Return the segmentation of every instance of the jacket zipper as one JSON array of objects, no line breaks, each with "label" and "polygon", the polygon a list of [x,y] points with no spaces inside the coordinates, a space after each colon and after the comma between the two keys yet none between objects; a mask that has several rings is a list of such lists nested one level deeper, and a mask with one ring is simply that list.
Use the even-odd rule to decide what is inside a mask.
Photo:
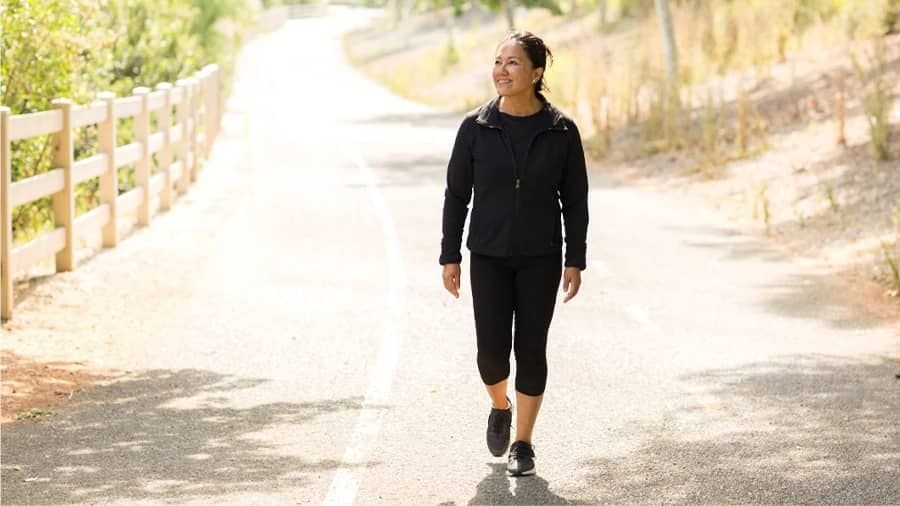
[{"label": "jacket zipper", "polygon": [[519,208],[519,198],[520,182],[519,169],[511,143],[503,128],[497,127],[509,154],[513,166],[515,182],[514,201],[514,209],[510,233],[509,250],[508,249],[509,256],[515,256],[517,251],[516,242],[517,238],[516,231],[516,225]]},{"label": "jacket zipper", "polygon": [[[505,132],[501,127],[493,125],[487,125],[498,130],[505,145],[513,165],[515,181],[514,204],[514,209],[510,242],[509,247],[509,255],[514,256],[518,248],[514,247],[516,244],[515,228],[519,209],[519,193],[521,185],[518,165],[516,162],[515,155],[510,142]],[[542,133],[554,130],[554,127],[549,127],[534,134],[529,141],[527,146],[523,162],[527,167],[527,159],[535,139]]]}]

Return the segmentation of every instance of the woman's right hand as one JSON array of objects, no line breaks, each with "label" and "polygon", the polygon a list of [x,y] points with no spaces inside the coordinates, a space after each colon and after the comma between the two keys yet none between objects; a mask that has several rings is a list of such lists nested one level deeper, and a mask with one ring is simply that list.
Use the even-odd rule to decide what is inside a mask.
[{"label": "woman's right hand", "polygon": [[460,264],[456,263],[446,264],[443,267],[443,280],[445,289],[449,291],[455,298],[459,298],[460,281],[461,271]]}]

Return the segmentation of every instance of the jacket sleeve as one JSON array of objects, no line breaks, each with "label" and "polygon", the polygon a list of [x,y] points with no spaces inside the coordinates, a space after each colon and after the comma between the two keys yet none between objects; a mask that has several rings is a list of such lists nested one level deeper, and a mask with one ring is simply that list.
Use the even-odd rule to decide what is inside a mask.
[{"label": "jacket sleeve", "polygon": [[565,241],[566,245],[564,266],[569,267],[577,267],[584,271],[586,267],[586,241],[588,221],[588,186],[587,173],[584,152],[581,137],[576,125],[571,121],[567,150],[567,161],[564,171],[559,191],[565,230]]},{"label": "jacket sleeve", "polygon": [[447,185],[445,190],[443,212],[441,251],[439,262],[442,265],[452,263],[462,263],[461,247],[463,230],[473,187],[473,171],[471,121],[468,117],[459,128],[447,169]]}]

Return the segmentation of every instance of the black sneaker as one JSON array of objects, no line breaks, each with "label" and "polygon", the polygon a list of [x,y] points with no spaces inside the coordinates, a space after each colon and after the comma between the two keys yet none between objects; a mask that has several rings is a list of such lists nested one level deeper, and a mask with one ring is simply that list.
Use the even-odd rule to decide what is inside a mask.
[{"label": "black sneaker", "polygon": [[534,475],[536,471],[534,460],[535,456],[532,445],[524,441],[516,441],[511,445],[508,461],[507,471],[509,475],[513,477]]},{"label": "black sneaker", "polygon": [[507,399],[510,408],[502,409],[491,408],[486,435],[487,445],[490,452],[496,457],[502,456],[507,450],[510,441],[510,429],[512,418],[512,405],[507,396]]}]

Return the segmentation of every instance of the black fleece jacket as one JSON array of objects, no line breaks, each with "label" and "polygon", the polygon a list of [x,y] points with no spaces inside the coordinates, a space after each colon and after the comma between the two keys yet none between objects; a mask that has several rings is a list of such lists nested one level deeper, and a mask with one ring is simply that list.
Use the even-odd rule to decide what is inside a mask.
[{"label": "black fleece jacket", "polygon": [[562,245],[561,216],[565,224],[565,266],[585,269],[586,239],[588,220],[588,185],[584,153],[581,138],[575,123],[539,95],[544,104],[542,129],[532,138],[522,166],[517,166],[510,142],[503,129],[499,115],[499,96],[466,115],[459,128],[448,166],[444,204],[440,264],[461,263],[462,234],[470,200],[474,189],[474,198],[467,245],[471,252],[498,257],[547,255],[560,252]]}]

